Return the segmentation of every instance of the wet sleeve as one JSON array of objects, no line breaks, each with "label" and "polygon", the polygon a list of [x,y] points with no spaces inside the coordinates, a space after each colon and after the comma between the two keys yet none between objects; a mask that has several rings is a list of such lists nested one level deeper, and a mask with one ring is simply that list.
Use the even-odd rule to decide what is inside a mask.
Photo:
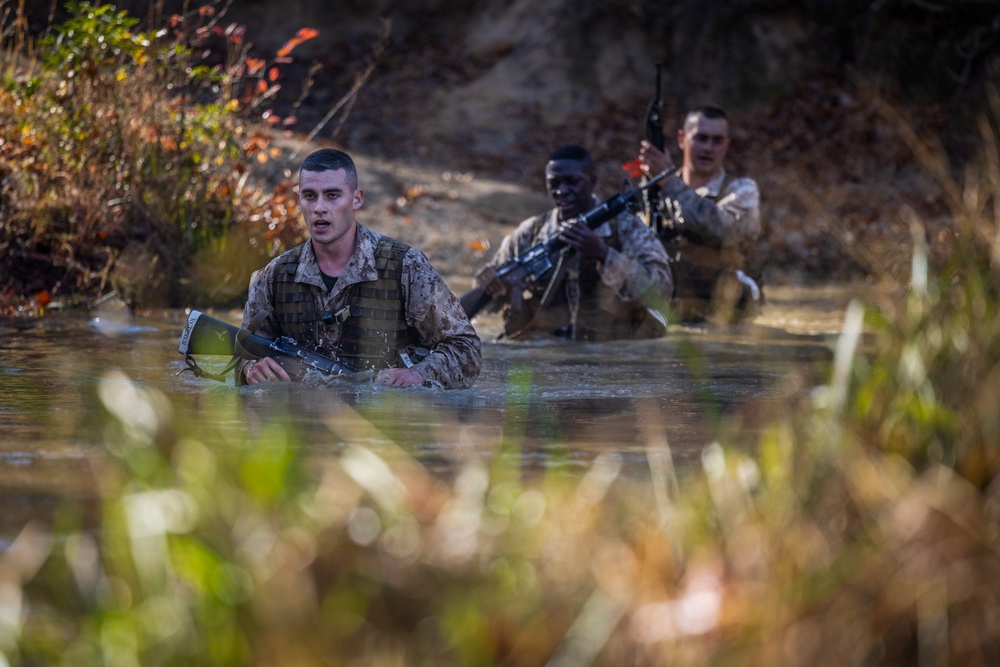
[{"label": "wet sleeve", "polygon": [[452,293],[436,270],[419,250],[411,248],[404,259],[402,282],[406,300],[406,320],[417,332],[422,346],[429,350],[431,354],[413,367],[431,384],[448,389],[469,388],[476,381],[481,369],[481,340],[466,316],[456,296]]},{"label": "wet sleeve", "polygon": [[726,245],[749,244],[755,243],[760,233],[760,193],[756,182],[748,178],[735,179],[717,201],[701,197],[678,177],[674,176],[667,179],[660,190],[661,206],[668,217],[677,221],[704,244],[716,247]]},{"label": "wet sleeve", "polygon": [[[273,340],[277,335],[277,327],[273,304],[271,298],[271,282],[273,274],[273,268],[269,265],[252,273],[248,293],[248,297],[244,310],[242,326],[246,327],[259,312],[269,312],[268,316],[253,333]],[[245,384],[244,375],[244,370],[249,361],[241,360],[235,369],[236,385]]]},{"label": "wet sleeve", "polygon": [[[506,235],[493,258],[486,266],[498,269],[529,249],[533,244],[533,232],[536,218],[530,218],[520,223],[513,233]],[[497,311],[505,304],[503,299],[494,299],[483,308],[485,312]]]},{"label": "wet sleeve", "polygon": [[617,290],[624,301],[641,301],[648,305],[655,305],[669,299],[673,291],[673,279],[668,257],[661,243],[649,227],[633,215],[621,215],[618,222],[618,234],[622,246],[621,250],[610,249],[601,272],[601,280],[607,286]]}]

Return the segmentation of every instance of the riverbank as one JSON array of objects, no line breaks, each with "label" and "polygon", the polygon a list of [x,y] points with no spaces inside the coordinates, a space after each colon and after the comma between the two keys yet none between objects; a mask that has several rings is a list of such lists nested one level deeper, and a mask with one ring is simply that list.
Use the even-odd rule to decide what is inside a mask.
[{"label": "riverbank", "polygon": [[[545,156],[561,143],[585,144],[597,159],[602,193],[610,196],[622,186],[622,164],[635,156],[649,98],[626,85],[619,96],[581,105],[577,113],[551,113],[549,108],[478,102],[447,110],[463,118],[446,124],[433,100],[456,100],[483,80],[505,95],[517,90],[522,53],[497,53],[495,59],[444,48],[445,36],[432,32],[424,42],[405,30],[380,41],[355,25],[356,39],[341,61],[316,48],[316,31],[303,27],[268,66],[244,53],[226,66],[228,89],[206,86],[218,75],[192,64],[220,64],[226,44],[242,44],[243,32],[223,30],[205,13],[205,43],[162,59],[148,57],[169,44],[135,41],[128,21],[113,24],[78,16],[73,39],[64,40],[28,88],[24,64],[11,57],[4,75],[14,83],[0,94],[0,112],[18,120],[17,131],[0,148],[4,226],[0,232],[0,310],[9,314],[36,314],[44,305],[86,306],[113,291],[135,308],[238,304],[252,271],[305,236],[294,207],[294,168],[307,151],[326,144],[344,148],[357,157],[368,199],[361,221],[423,249],[457,292],[463,291],[501,239],[520,220],[549,207],[542,180]],[[955,244],[951,221],[960,201],[948,179],[963,172],[973,139],[956,135],[953,116],[944,103],[907,101],[842,68],[802,75],[763,101],[731,107],[733,144],[727,164],[731,172],[757,178],[762,190],[763,231],[759,251],[767,260],[764,282],[776,284],[841,281],[906,282],[912,253],[912,221],[919,218],[935,254],[945,257]],[[132,58],[131,75],[86,40],[97,32]],[[94,84],[79,84],[72,59],[59,57],[60,49],[84,53]],[[178,88],[201,90],[215,103],[195,105],[167,91]],[[678,96],[666,96],[667,135],[683,113]],[[565,67],[553,52],[532,51],[539,67]],[[557,90],[524,90],[523,95],[570,95],[570,74]],[[315,86],[302,100],[292,91],[308,82]],[[181,42],[203,33],[186,23],[191,33],[174,33]],[[355,95],[336,98],[357,75]],[[365,68],[366,49],[379,54]]]}]

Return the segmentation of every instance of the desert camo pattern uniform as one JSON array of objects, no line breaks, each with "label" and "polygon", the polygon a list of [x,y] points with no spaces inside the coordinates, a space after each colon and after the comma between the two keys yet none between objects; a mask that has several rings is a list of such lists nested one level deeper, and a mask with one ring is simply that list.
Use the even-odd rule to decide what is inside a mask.
[{"label": "desert camo pattern uniform", "polygon": [[702,187],[692,189],[676,176],[665,179],[660,190],[660,209],[664,217],[664,230],[661,236],[673,268],[677,299],[709,299],[722,270],[741,270],[759,283],[760,272],[754,252],[761,231],[760,192],[754,179],[729,177],[723,168],[716,175]]},{"label": "desert camo pattern uniform", "polygon": [[[640,218],[626,211],[617,217],[614,230],[609,220],[594,230],[610,248],[607,258],[595,267],[604,291],[615,295],[619,311],[646,312],[648,306],[654,309],[666,303],[673,291],[671,268],[662,244]],[[552,209],[548,213],[530,218],[520,223],[513,233],[505,237],[490,265],[499,267],[534,246],[547,241],[560,233],[562,225],[558,219],[558,209]],[[539,329],[550,328],[565,315],[557,314],[554,319],[543,317],[537,325]],[[579,313],[582,320],[592,317],[606,317],[611,308],[605,308],[603,313]],[[573,290],[572,280],[564,282],[563,289]],[[579,256],[571,252],[569,261],[579,263]],[[541,286],[537,286],[536,300],[541,297]],[[656,333],[647,332],[643,337],[650,337]],[[566,302],[561,298],[554,303]],[[599,203],[595,196],[594,203]]]},{"label": "desert camo pattern uniform", "polygon": [[[469,388],[481,371],[481,341],[456,298],[424,254],[410,246],[403,258],[401,284],[406,324],[416,332],[417,343],[431,352],[427,357],[413,366],[429,385],[449,389]],[[319,312],[339,312],[348,305],[349,288],[354,284],[377,280],[375,252],[382,235],[358,224],[356,249],[331,291],[327,291],[309,240],[303,249],[294,277],[295,282],[309,285]],[[259,312],[270,313],[253,333],[272,339],[282,335],[272,301],[274,275],[277,259],[252,275],[242,324],[246,327]],[[334,321],[322,325],[316,351],[335,352],[340,345],[343,331],[339,323]],[[243,362],[237,370],[237,377],[241,376]]]}]

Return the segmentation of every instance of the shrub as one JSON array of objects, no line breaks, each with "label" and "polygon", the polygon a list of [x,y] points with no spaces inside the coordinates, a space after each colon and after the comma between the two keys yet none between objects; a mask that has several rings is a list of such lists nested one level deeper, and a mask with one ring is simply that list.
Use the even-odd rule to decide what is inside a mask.
[{"label": "shrub", "polygon": [[[302,238],[288,186],[266,195],[248,180],[251,164],[271,158],[269,133],[260,113],[277,86],[277,67],[250,56],[240,30],[218,27],[211,5],[169,19],[157,31],[137,31],[137,21],[111,5],[70,2],[71,17],[33,44],[23,33],[5,34],[6,65],[0,73],[0,114],[11,120],[0,149],[3,207],[0,234],[5,291],[28,295],[38,291],[91,298],[113,289],[138,306],[179,305],[196,296],[224,302],[245,290],[249,273],[273,253]],[[208,66],[195,51],[208,49],[210,39],[223,39],[232,46],[223,64]],[[188,278],[198,253],[210,255],[193,282]]]}]

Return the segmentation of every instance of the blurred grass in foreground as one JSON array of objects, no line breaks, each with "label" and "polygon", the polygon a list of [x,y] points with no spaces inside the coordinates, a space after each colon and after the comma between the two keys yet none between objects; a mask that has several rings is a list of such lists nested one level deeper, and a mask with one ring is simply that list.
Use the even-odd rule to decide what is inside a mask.
[{"label": "blurred grass in foreground", "polygon": [[[68,518],[52,532],[30,524],[0,560],[0,650],[10,665],[731,665],[991,665],[1000,662],[1000,505],[997,486],[1000,373],[1000,264],[1000,164],[993,121],[983,120],[984,160],[968,169],[964,184],[946,183],[954,204],[954,234],[931,251],[915,218],[911,283],[887,289],[882,304],[849,306],[828,381],[808,403],[767,428],[752,453],[712,442],[702,453],[703,474],[675,479],[657,415],[639,414],[649,439],[650,482],[620,478],[616,457],[602,454],[582,477],[554,471],[528,479],[514,456],[465,463],[446,482],[406,454],[406,442],[393,449],[365,447],[375,426],[345,404],[328,415],[331,438],[346,445],[335,459],[312,460],[279,424],[227,439],[177,415],[164,397],[117,374],[102,381],[109,462],[98,472],[104,504],[97,530],[84,530]],[[502,446],[517,449],[517,424],[512,421]],[[940,171],[939,155],[917,152],[929,169]],[[456,424],[454,446],[462,446],[463,430]]]},{"label": "blurred grass in foreground", "polygon": [[[994,117],[982,120],[983,157],[954,182],[944,156],[913,139],[917,157],[942,182],[952,202],[952,234],[926,241],[921,222],[913,215],[913,269],[909,285],[887,288],[883,302],[849,307],[828,382],[812,403],[766,429],[753,453],[712,442],[702,453],[703,473],[676,482],[656,423],[663,415],[643,415],[649,435],[650,484],[621,479],[615,456],[600,456],[583,477],[553,471],[529,480],[509,458],[469,462],[445,482],[407,456],[405,441],[394,451],[364,448],[373,425],[345,405],[329,415],[330,436],[347,444],[336,460],[312,461],[281,425],[224,437],[177,414],[164,396],[112,374],[101,383],[109,461],[96,473],[104,500],[97,529],[83,529],[70,513],[54,530],[30,524],[0,559],[0,664],[21,665],[706,665],[1000,665],[1000,490],[997,485],[1000,420],[1000,172],[996,128],[1000,102],[993,98]],[[862,330],[873,342],[861,351]]]}]

